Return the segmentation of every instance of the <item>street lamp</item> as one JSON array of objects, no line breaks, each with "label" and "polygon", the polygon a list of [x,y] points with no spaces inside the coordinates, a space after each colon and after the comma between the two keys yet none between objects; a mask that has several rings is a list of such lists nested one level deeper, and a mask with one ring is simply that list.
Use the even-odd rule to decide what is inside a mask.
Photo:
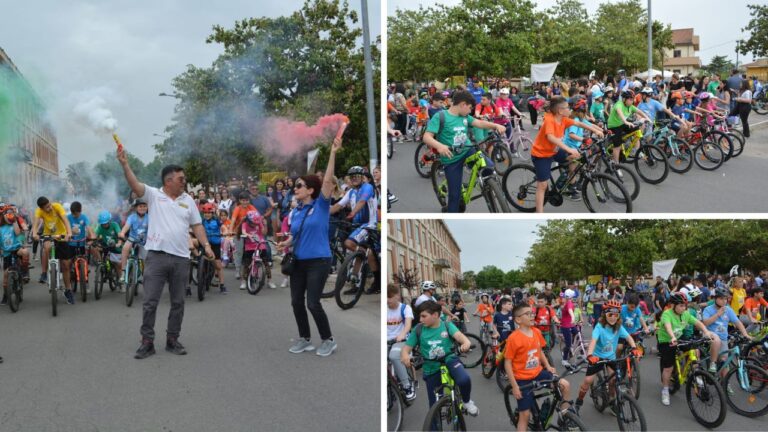
[{"label": "street lamp", "polygon": [[652,27],[651,4],[651,0],[648,0],[648,27],[647,31],[648,47],[648,70],[646,80],[646,82],[650,82],[651,78],[652,64]]}]

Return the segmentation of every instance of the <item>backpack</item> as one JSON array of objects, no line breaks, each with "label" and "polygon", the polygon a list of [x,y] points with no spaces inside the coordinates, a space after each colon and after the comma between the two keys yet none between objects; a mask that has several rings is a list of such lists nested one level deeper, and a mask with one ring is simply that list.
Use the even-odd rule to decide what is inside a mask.
[{"label": "backpack", "polygon": [[[447,110],[442,110],[438,113],[439,119],[439,128],[437,132],[436,134],[435,132],[435,140],[437,137],[442,131],[444,127],[445,121],[445,111]],[[474,143],[475,141],[471,126],[467,126],[467,135],[470,141]]]},{"label": "backpack", "polygon": [[406,305],[403,303],[401,303],[400,312],[402,322],[405,323],[405,313]]}]

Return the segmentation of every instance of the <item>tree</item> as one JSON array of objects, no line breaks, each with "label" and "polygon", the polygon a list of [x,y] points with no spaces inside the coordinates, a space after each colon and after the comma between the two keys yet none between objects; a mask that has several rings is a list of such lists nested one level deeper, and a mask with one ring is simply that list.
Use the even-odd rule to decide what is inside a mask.
[{"label": "tree", "polygon": [[415,268],[409,268],[401,269],[401,271],[393,271],[393,278],[394,282],[400,286],[401,292],[401,296],[403,289],[407,290],[409,296],[412,298],[414,297],[413,289],[418,287],[420,278],[419,277],[419,269]]},{"label": "tree", "polygon": [[475,288],[476,280],[476,275],[474,271],[467,271],[463,273],[462,278],[462,282],[461,286],[462,290],[469,290]]},{"label": "tree", "polygon": [[734,63],[729,60],[726,56],[714,56],[711,60],[709,64],[703,68],[708,74],[716,74],[720,75],[723,79],[729,76],[729,72],[735,67]]},{"label": "tree", "polygon": [[750,10],[751,19],[747,26],[741,30],[750,32],[750,37],[739,45],[739,52],[744,55],[750,52],[757,57],[768,56],[768,5],[756,5],[746,5]]},{"label": "tree", "polygon": [[493,288],[495,289],[502,288],[504,284],[505,273],[497,267],[492,265],[490,266],[485,266],[481,271],[477,273],[475,280],[478,288],[485,289]]},{"label": "tree", "polygon": [[504,283],[506,286],[511,288],[522,287],[524,284],[522,276],[522,271],[518,269],[512,269],[505,274],[504,279]]}]

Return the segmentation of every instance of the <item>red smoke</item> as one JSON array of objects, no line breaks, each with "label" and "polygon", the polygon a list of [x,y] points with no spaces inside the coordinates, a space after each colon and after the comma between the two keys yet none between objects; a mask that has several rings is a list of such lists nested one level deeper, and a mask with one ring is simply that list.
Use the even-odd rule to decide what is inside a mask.
[{"label": "red smoke", "polygon": [[303,122],[274,117],[266,118],[263,123],[264,129],[259,131],[262,145],[266,152],[282,156],[289,156],[299,153],[303,153],[309,150],[318,142],[324,139],[330,141],[343,123],[350,121],[344,114],[333,114],[319,118],[315,125],[310,126]]}]

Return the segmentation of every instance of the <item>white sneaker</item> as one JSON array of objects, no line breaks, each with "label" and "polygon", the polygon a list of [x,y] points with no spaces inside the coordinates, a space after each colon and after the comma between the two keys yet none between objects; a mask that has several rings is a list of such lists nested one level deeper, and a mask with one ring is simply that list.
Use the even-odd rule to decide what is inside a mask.
[{"label": "white sneaker", "polygon": [[286,277],[281,284],[280,286],[281,288],[285,288],[288,287],[289,281],[288,277],[287,279]]},{"label": "white sneaker", "polygon": [[275,284],[270,280],[268,283],[269,288],[271,289],[275,289],[277,288]]},{"label": "white sneaker", "polygon": [[246,288],[246,283],[243,281],[240,285],[240,290],[245,290]]},{"label": "white sneaker", "polygon": [[570,368],[571,366],[571,364],[566,360],[562,360],[562,363],[561,361],[562,366],[566,368]]},{"label": "white sneaker", "polygon": [[478,415],[479,411],[478,407],[475,405],[474,401],[471,400],[465,403],[464,402],[464,407],[469,415],[476,416]]},{"label": "white sneaker", "polygon": [[668,406],[670,405],[670,396],[668,388],[667,390],[662,389],[661,396],[661,401],[663,405]]}]

